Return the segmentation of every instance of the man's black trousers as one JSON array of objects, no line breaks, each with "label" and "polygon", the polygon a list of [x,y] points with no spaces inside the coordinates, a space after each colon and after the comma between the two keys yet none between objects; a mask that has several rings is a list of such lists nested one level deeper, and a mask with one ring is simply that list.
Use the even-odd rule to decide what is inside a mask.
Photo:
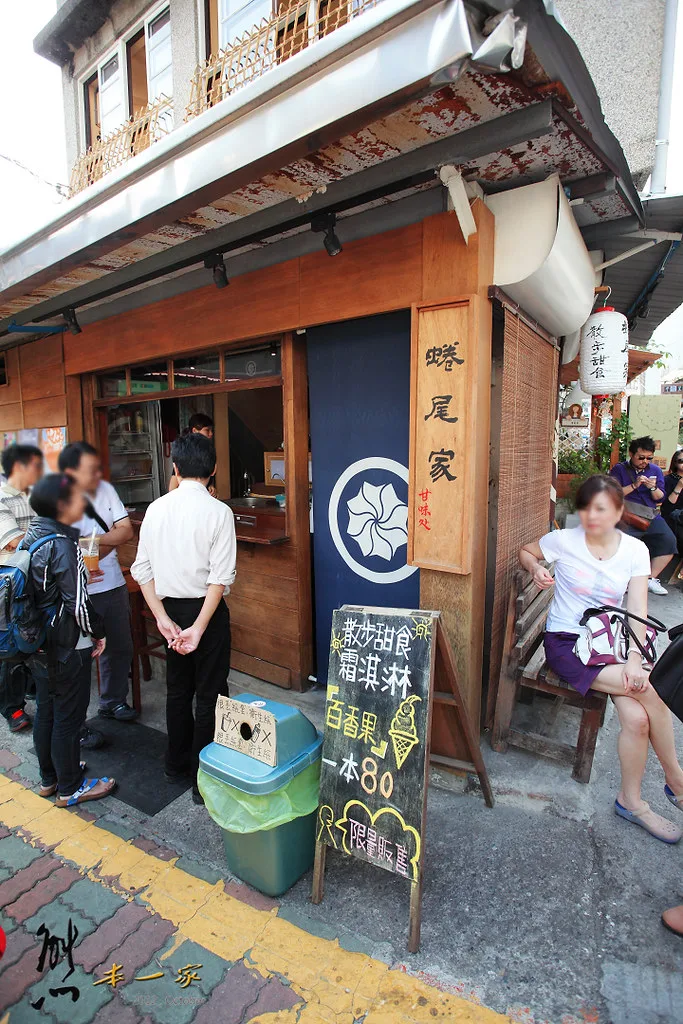
[{"label": "man's black trousers", "polygon": [[[215,706],[218,695],[228,695],[228,678],[231,647],[230,618],[226,603],[221,600],[195,652],[183,656],[171,649],[167,649],[167,693],[166,712],[168,743],[166,770],[172,774],[192,773],[195,792],[199,752],[213,740],[215,725]],[[167,614],[182,629],[190,627],[196,619],[203,605],[203,599],[166,598],[163,602]],[[193,716],[193,700],[196,696],[195,712]]]}]

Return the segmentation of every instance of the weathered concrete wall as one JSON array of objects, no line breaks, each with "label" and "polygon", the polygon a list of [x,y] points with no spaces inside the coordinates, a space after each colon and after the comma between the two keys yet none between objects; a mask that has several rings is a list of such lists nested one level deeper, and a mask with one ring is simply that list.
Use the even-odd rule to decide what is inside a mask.
[{"label": "weathered concrete wall", "polygon": [[637,186],[642,188],[652,167],[656,134],[660,70],[663,36],[665,0],[555,0],[557,9],[567,29],[577,43],[599,94],[606,122],[621,144]]},{"label": "weathered concrete wall", "polygon": [[[120,0],[112,6],[110,17],[98,32],[73,54],[72,68],[64,68],[63,79],[67,158],[71,167],[81,149],[82,129],[82,104],[79,79],[87,72],[93,70],[96,65],[113,47],[116,41],[129,32],[141,19],[158,5],[158,0]],[[183,120],[190,93],[190,81],[200,57],[200,43],[196,0],[170,0],[173,61],[173,87],[176,124]]]}]

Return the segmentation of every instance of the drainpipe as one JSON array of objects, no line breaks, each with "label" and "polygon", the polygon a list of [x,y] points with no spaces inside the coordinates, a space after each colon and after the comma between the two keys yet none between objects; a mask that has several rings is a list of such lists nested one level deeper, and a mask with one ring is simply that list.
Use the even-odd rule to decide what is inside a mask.
[{"label": "drainpipe", "polygon": [[678,0],[666,0],[662,57],[660,76],[660,84],[658,108],[657,135],[655,142],[655,153],[649,193],[656,195],[666,193],[666,176],[670,133],[676,35]]}]

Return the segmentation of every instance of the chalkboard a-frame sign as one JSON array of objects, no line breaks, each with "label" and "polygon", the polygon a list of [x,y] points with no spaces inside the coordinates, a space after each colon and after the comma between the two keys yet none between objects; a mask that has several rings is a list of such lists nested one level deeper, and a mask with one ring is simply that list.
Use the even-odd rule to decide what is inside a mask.
[{"label": "chalkboard a-frame sign", "polygon": [[333,614],[316,843],[313,896],[316,903],[322,899],[325,853],[328,846],[402,876],[411,883],[410,916],[408,949],[414,953],[419,948],[421,891],[435,655],[439,612],[346,606]]}]

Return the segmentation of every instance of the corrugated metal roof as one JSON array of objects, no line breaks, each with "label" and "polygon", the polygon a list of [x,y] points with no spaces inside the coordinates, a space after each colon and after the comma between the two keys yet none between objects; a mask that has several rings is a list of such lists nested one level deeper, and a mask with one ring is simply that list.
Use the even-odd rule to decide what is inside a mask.
[{"label": "corrugated metal roof", "polygon": [[[643,297],[642,306],[646,316],[635,316],[630,326],[630,340],[632,344],[645,345],[649,342],[655,329],[683,302],[683,244],[672,252],[667,260],[663,275],[652,289],[656,276],[669,252],[671,243],[665,240],[640,253],[628,258],[606,270],[604,282],[613,289],[608,303],[631,317],[634,305],[649,286],[652,290]],[[683,232],[683,195],[650,199],[643,204],[645,213],[645,228],[671,232]],[[608,260],[636,246],[642,239],[624,235],[600,243]]]}]

